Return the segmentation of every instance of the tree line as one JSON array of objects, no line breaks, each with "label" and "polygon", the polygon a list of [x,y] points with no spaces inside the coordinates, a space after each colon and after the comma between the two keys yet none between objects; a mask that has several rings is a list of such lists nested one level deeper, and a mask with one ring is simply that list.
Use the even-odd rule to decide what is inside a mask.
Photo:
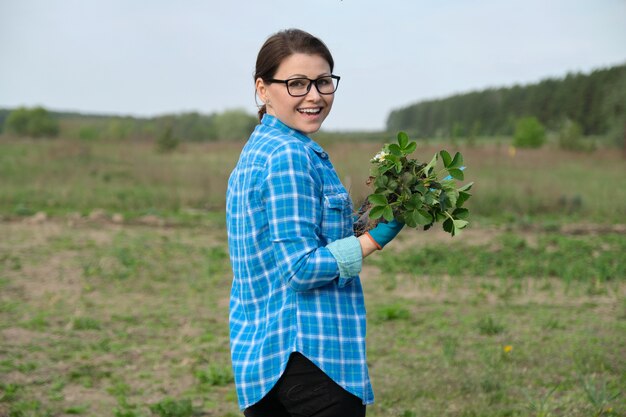
[{"label": "tree line", "polygon": [[[478,136],[514,135],[521,119],[534,118],[546,129],[558,132],[575,132],[574,136],[604,135],[612,137],[616,143],[623,144],[626,119],[626,64],[604,69],[593,70],[590,74],[571,73],[562,78],[548,78],[534,84],[488,89],[450,96],[446,98],[424,101],[392,111],[387,119],[386,132],[376,132],[377,137],[388,132],[407,131],[413,137],[474,138]],[[227,110],[221,113],[203,114],[196,112],[164,115],[150,118],[108,115],[90,115],[49,111],[41,107],[29,108],[14,109],[0,109],[0,132],[21,137],[53,137],[58,136],[88,140],[164,140],[165,144],[186,141],[242,140],[248,138],[258,121],[257,117],[239,109]],[[322,133],[316,136],[321,138],[331,133]],[[357,136],[363,139],[362,131]]]},{"label": "tree line", "polygon": [[153,140],[165,134],[175,137],[182,141],[208,141],[244,139],[248,137],[258,122],[257,118],[240,109],[227,110],[219,113],[205,114],[194,112],[164,115],[150,118],[106,115],[90,115],[49,111],[42,107],[27,108],[22,107],[15,109],[0,109],[0,132],[20,137],[54,137],[58,136],[88,140],[104,139],[109,140]]},{"label": "tree line", "polygon": [[588,74],[578,73],[570,73],[562,78],[549,78],[533,84],[521,85],[505,88],[493,88],[456,95],[445,98],[420,102],[392,111],[387,119],[387,129],[392,131],[406,130],[419,137],[461,137],[507,135],[513,134],[516,123],[521,118],[534,117],[549,130],[558,131],[566,124],[573,123],[579,125],[584,135],[605,135],[611,133],[623,136],[624,124],[626,120],[626,64],[603,69],[597,69]]}]

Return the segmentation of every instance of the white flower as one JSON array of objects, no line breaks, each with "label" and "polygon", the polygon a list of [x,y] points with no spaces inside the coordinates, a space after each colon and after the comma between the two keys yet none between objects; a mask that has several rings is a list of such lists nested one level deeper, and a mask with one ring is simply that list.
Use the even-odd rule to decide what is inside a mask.
[{"label": "white flower", "polygon": [[371,162],[375,162],[376,163],[380,162],[385,159],[386,156],[390,154],[384,151],[381,151],[375,155],[371,160]]}]

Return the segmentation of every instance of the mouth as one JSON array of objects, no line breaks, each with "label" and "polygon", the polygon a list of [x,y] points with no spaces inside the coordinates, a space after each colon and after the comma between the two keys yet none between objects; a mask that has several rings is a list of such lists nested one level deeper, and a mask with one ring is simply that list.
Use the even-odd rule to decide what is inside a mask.
[{"label": "mouth", "polygon": [[298,108],[297,111],[301,114],[314,116],[320,114],[322,110],[322,107],[313,107],[309,108]]}]

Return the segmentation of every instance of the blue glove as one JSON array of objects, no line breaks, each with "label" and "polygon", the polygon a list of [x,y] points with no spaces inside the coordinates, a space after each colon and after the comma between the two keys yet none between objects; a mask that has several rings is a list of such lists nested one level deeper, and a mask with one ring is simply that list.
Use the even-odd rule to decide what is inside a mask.
[{"label": "blue glove", "polygon": [[367,233],[377,246],[379,250],[381,249],[392,240],[393,240],[400,231],[404,226],[405,224],[397,221],[395,219],[391,221],[386,223],[381,221],[376,227],[369,231]]}]

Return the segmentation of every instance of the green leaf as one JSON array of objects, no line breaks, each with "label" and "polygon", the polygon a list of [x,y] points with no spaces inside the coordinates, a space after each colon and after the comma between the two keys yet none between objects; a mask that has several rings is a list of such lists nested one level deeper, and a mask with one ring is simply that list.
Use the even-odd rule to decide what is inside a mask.
[{"label": "green leaf", "polygon": [[420,182],[414,186],[413,189],[415,191],[423,195],[427,193],[428,191],[428,189],[423,185],[424,184]]},{"label": "green leaf", "polygon": [[456,207],[459,194],[456,190],[449,190],[451,191],[446,191],[446,196],[450,207]]},{"label": "green leaf", "polygon": [[[380,175],[384,174],[389,171],[395,167],[395,163],[391,164],[390,164],[383,166],[385,167],[381,167],[379,175]],[[388,158],[392,156],[394,155],[390,155]]]},{"label": "green leaf", "polygon": [[436,203],[436,199],[435,195],[431,192],[428,192],[424,195],[423,200],[424,204],[431,206]]},{"label": "green leaf", "polygon": [[450,165],[452,161],[452,157],[450,155],[446,150],[441,150],[440,153],[445,169],[446,167],[447,169]]},{"label": "green leaf", "polygon": [[421,208],[422,204],[421,197],[419,194],[413,194],[409,200],[405,203],[405,207],[409,210],[413,210]]},{"label": "green leaf", "polygon": [[454,219],[456,220],[453,220],[454,227],[459,230],[465,228],[468,224],[469,222],[465,220],[458,219]]},{"label": "green leaf", "polygon": [[383,175],[384,176],[378,176],[375,181],[374,184],[376,187],[380,188],[385,187],[387,186],[389,182],[389,178],[388,177]]},{"label": "green leaf", "polygon": [[402,131],[398,133],[397,137],[398,143],[400,148],[405,149],[409,141],[409,137],[408,136],[405,132]]},{"label": "green leaf", "polygon": [[446,168],[453,169],[460,169],[463,165],[463,159],[462,155],[458,152],[457,152],[454,157],[452,161],[448,167]]},{"label": "green leaf", "polygon": [[453,217],[459,219],[465,220],[469,218],[469,210],[465,208],[456,208],[452,214]]},{"label": "green leaf", "polygon": [[403,150],[406,156],[407,155],[412,153],[416,150],[417,144],[415,141],[411,141]]},{"label": "green leaf", "polygon": [[371,204],[375,206],[385,206],[389,203],[387,199],[384,195],[380,194],[373,194],[369,196],[368,195],[368,199]]},{"label": "green leaf", "polygon": [[416,178],[412,173],[405,170],[405,172],[401,174],[400,178],[399,178],[403,185],[408,188],[416,181]]},{"label": "green leaf", "polygon": [[385,207],[388,207],[386,206],[374,206],[370,211],[369,217],[372,219],[376,219],[380,218],[383,214]]},{"label": "green leaf", "polygon": [[411,212],[407,212],[404,216],[398,217],[398,221],[404,222],[408,227],[414,228],[418,226],[418,224],[411,215]]},{"label": "green leaf", "polygon": [[457,200],[456,207],[460,207],[470,198],[471,194],[466,192],[460,191]]},{"label": "green leaf", "polygon": [[432,168],[436,165],[438,158],[438,154],[435,154],[431,161],[424,167],[423,172],[427,175],[429,175]]},{"label": "green leaf", "polygon": [[460,191],[469,191],[472,187],[474,183],[475,182],[471,182],[463,186],[458,189]]},{"label": "green leaf", "polygon": [[440,222],[444,221],[449,218],[448,217],[447,215],[440,211],[439,210],[436,214],[435,218],[436,220],[434,221]]},{"label": "green leaf", "polygon": [[400,146],[396,144],[391,144],[389,147],[389,151],[394,155],[398,156],[399,157],[403,155],[402,151]]},{"label": "green leaf", "polygon": [[447,232],[452,234],[454,237],[454,224],[452,219],[448,218],[443,222],[442,227],[443,225],[443,230]]},{"label": "green leaf", "polygon": [[433,217],[427,211],[423,210],[414,210],[411,214],[412,217],[418,225],[427,225],[433,222]]},{"label": "green leaf", "polygon": [[403,165],[401,161],[399,161],[395,163],[396,172],[399,174],[402,170]]},{"label": "green leaf", "polygon": [[462,181],[464,178],[464,174],[462,170],[458,169],[449,169],[448,172],[453,178]]},{"label": "green leaf", "polygon": [[442,189],[448,192],[457,192],[456,184],[454,180],[452,179],[448,180],[442,180],[440,184]]},{"label": "green leaf", "polygon": [[450,205],[448,195],[445,191],[442,191],[439,196],[439,203],[442,211],[446,211],[447,209]]},{"label": "green leaf", "polygon": [[388,205],[384,207],[383,214],[382,214],[385,220],[390,221],[392,221],[394,218],[393,211],[391,207],[391,206]]}]

